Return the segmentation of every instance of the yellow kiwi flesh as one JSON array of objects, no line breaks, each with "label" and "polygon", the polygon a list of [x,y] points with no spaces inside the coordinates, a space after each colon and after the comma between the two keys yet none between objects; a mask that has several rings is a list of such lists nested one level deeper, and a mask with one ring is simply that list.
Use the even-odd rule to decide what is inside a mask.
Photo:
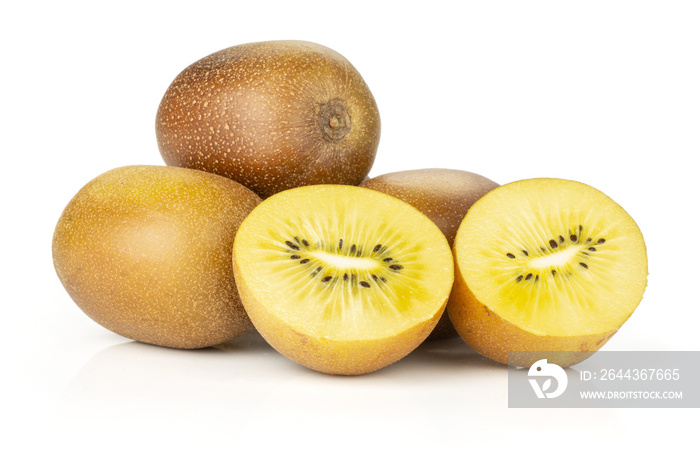
[{"label": "yellow kiwi flesh", "polygon": [[[478,199],[491,190],[500,185],[483,176],[471,172],[452,169],[431,168],[401,171],[383,174],[363,182],[361,186],[389,194],[411,204],[431,219],[440,229],[446,237],[451,248],[452,247],[457,230],[468,210]],[[456,337],[457,333],[451,323],[447,312],[445,312],[428,339],[435,340]],[[452,305],[448,301],[447,310]]]},{"label": "yellow kiwi flesh", "polygon": [[[638,226],[620,206],[600,191],[579,182],[555,179],[532,179],[515,182],[496,188],[473,205],[460,226],[454,243],[455,280],[449,312],[450,318],[461,337],[478,352],[501,363],[527,366],[547,352],[550,362],[566,366],[582,361],[599,349],[631,315],[641,300],[647,283],[647,260],[645,243]],[[508,359],[509,352],[541,352],[519,355],[519,360]]]},{"label": "yellow kiwi flesh", "polygon": [[238,230],[234,246],[234,274],[241,298],[255,327],[273,347],[293,361],[320,372],[350,375],[372,372],[397,361],[409,353],[427,337],[441,316],[453,282],[453,259],[445,237],[429,219],[412,206],[391,196],[365,188],[333,185],[317,185],[288,190],[270,197],[254,209]]},{"label": "yellow kiwi flesh", "polygon": [[107,171],[84,186],[67,205],[57,224],[53,239],[53,260],[59,278],[73,300],[87,315],[104,327],[120,335],[143,342],[175,348],[199,348],[219,344],[252,329],[234,284],[231,257],[235,232],[244,218],[260,201],[259,197],[243,186],[229,179],[201,171],[175,167],[129,166]]}]

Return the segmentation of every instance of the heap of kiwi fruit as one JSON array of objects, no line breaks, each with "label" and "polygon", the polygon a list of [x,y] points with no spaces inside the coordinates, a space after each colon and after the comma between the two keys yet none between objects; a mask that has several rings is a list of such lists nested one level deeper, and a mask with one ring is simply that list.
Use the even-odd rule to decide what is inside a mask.
[{"label": "heap of kiwi fruit", "polygon": [[306,367],[329,374],[366,374],[398,361],[426,340],[459,336],[477,352],[503,364],[526,366],[545,356],[565,367],[585,359],[607,342],[640,303],[647,281],[646,249],[641,232],[630,216],[605,194],[583,183],[558,179],[528,179],[501,185],[472,172],[444,169],[399,171],[369,178],[381,135],[378,107],[366,83],[348,60],[329,48],[309,42],[275,41],[238,45],[207,56],[181,71],[164,94],[156,115],[157,145],[167,166],[131,166],[116,168],[93,179],[76,194],[60,216],[53,237],[53,259],[57,275],[75,303],[98,324],[129,339],[174,348],[200,348],[220,344],[254,328],[280,353]]}]

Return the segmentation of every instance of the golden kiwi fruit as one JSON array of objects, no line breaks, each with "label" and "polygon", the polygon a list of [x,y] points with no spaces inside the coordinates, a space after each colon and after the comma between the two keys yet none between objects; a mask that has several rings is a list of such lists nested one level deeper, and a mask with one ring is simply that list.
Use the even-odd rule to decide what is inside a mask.
[{"label": "golden kiwi fruit", "polygon": [[147,343],[176,348],[200,348],[222,343],[253,328],[235,288],[231,258],[234,236],[244,217],[262,200],[251,191],[232,180],[209,173],[178,167],[128,166],[111,170],[95,178],[82,188],[69,203],[58,220],[53,237],[53,260],[58,277],[73,300],[89,317],[104,327],[125,337]]},{"label": "golden kiwi fruit", "polygon": [[455,265],[455,282],[450,301],[449,316],[460,336],[477,352],[500,363],[526,367],[543,358],[564,367],[581,362],[602,347],[631,315],[641,301],[646,286],[648,273],[646,247],[640,229],[625,210],[599,190],[580,182],[545,178],[518,181],[496,188],[477,201],[469,210],[458,230],[454,245]]},{"label": "golden kiwi fruit", "polygon": [[365,81],[349,61],[337,52],[318,44],[301,41],[271,41],[239,45],[216,52],[192,64],[179,74],[168,88],[159,106],[156,119],[156,132],[159,149],[166,164],[203,170],[228,177],[246,186],[264,198],[283,190],[311,184],[339,184],[356,185],[361,183],[372,167],[380,137],[380,118],[376,103]]},{"label": "golden kiwi fruit", "polygon": [[[361,186],[389,194],[411,204],[433,221],[440,229],[446,237],[451,248],[452,247],[457,230],[468,210],[476,201],[499,184],[485,177],[468,171],[434,168],[402,171],[384,174],[363,182]],[[429,337],[430,340],[456,337],[457,333],[450,321],[448,312],[445,312]],[[446,308],[450,307],[449,301]]]},{"label": "golden kiwi fruit", "polygon": [[453,281],[453,258],[445,237],[433,222],[409,204],[381,192],[354,186],[316,185],[284,191],[265,200],[243,221],[236,236],[233,253],[234,273],[240,296],[255,327],[272,346],[291,360],[314,370],[330,374],[356,375],[375,371],[399,360],[411,352],[430,334],[443,312]]}]

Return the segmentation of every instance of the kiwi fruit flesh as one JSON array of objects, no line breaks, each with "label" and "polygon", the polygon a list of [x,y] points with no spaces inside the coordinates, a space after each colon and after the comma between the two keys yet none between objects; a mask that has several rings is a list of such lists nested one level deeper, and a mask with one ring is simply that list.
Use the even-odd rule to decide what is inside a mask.
[{"label": "kiwi fruit flesh", "polygon": [[243,218],[262,200],[251,191],[232,180],[209,173],[177,167],[128,166],[111,170],[95,178],[82,188],[69,203],[58,220],[53,237],[53,260],[58,277],[79,308],[100,325],[125,337],[147,343],[176,348],[199,348],[219,344],[252,329],[235,287],[231,258],[234,235]]},{"label": "kiwi fruit flesh", "polygon": [[159,106],[156,119],[156,132],[159,149],[166,164],[203,170],[228,177],[246,186],[264,198],[280,191],[300,186],[322,183],[356,185],[361,183],[372,167],[380,138],[380,117],[374,97],[360,74],[347,59],[333,50],[315,43],[300,41],[271,41],[239,45],[216,52],[192,64],[179,74],[168,88]]},{"label": "kiwi fruit flesh", "polygon": [[406,356],[428,336],[441,316],[453,283],[453,259],[447,241],[436,225],[411,205],[383,193],[359,187],[335,185],[316,185],[297,188],[279,193],[263,201],[241,224],[234,243],[234,274],[241,298],[256,329],[279,352],[295,362],[317,371],[332,374],[355,375],[376,371]]},{"label": "kiwi fruit flesh", "polygon": [[[476,201],[499,184],[483,176],[471,172],[452,169],[431,168],[401,171],[384,174],[363,182],[361,186],[389,194],[411,204],[433,221],[447,238],[450,247],[452,247],[457,230],[468,210]],[[444,339],[458,336],[450,321],[448,312],[445,312],[429,337],[430,340]],[[448,301],[447,310],[451,306]]]},{"label": "kiwi fruit flesh", "polygon": [[565,367],[582,361],[601,348],[630,316],[641,301],[646,286],[648,273],[646,248],[643,237],[636,223],[617,203],[595,188],[575,181],[543,178],[517,181],[492,190],[473,205],[460,226],[454,243],[455,281],[451,297],[450,318],[461,337],[479,353],[501,363],[525,367],[544,357],[550,362]]}]

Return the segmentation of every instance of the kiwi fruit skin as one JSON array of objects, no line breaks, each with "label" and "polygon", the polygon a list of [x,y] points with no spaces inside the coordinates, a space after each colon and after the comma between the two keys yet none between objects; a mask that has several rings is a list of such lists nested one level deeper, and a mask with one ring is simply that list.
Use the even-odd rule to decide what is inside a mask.
[{"label": "kiwi fruit skin", "polygon": [[[483,176],[471,172],[453,169],[432,168],[401,171],[384,174],[363,182],[360,186],[383,192],[398,198],[412,205],[433,221],[441,230],[452,248],[457,231],[469,208],[486,193],[499,186],[499,184]],[[428,339],[435,340],[457,337],[457,333],[449,318],[449,309],[453,303],[448,301],[446,310]]]},{"label": "kiwi fruit skin", "polygon": [[[520,367],[528,367],[543,358],[562,367],[567,367],[578,363],[594,355],[618,330],[596,334],[564,337],[560,336],[538,335],[520,328],[498,315],[477,299],[468,287],[456,260],[455,265],[455,279],[450,298],[451,305],[448,311],[451,321],[458,333],[469,346],[480,354],[499,363]],[[519,354],[519,358],[509,357],[509,352],[528,352]]]},{"label": "kiwi fruit skin", "polygon": [[159,149],[167,165],[195,168],[228,177],[248,187],[263,198],[293,187],[315,184],[336,184],[359,185],[373,166],[380,135],[380,117],[374,97],[358,71],[340,54],[319,44],[301,41],[270,41],[239,45],[216,52],[190,65],[175,78],[162,99],[156,116],[156,132]]},{"label": "kiwi fruit skin", "polygon": [[115,333],[134,340],[167,347],[189,349],[216,345],[252,329],[235,287],[231,257],[234,236],[244,217],[262,200],[251,191],[228,178],[186,168],[155,166],[126,166],[103,173],[84,186],[69,203],[58,220],[53,237],[53,261],[58,277],[73,300],[94,321]]},{"label": "kiwi fruit skin", "polygon": [[[642,299],[640,295],[632,310],[616,328],[601,332],[567,336],[542,334],[519,327],[501,316],[478,299],[470,289],[459,261],[460,234],[459,230],[452,250],[455,260],[455,279],[450,297],[450,306],[447,311],[454,326],[462,339],[478,353],[499,363],[519,367],[528,367],[543,358],[562,367],[568,367],[589,358],[612,338],[632,313]],[[512,186],[553,181],[583,186],[589,189],[594,189],[582,183],[556,179],[532,179],[517,181],[504,185],[498,189],[508,189]],[[647,276],[646,249],[642,239],[643,253],[643,275]],[[468,213],[460,226],[460,231],[469,220]],[[522,352],[517,355],[512,354],[509,359],[509,352]],[[628,215],[621,207],[617,206],[624,215]],[[476,203],[483,202],[484,198]]]},{"label": "kiwi fruit skin", "polygon": [[[242,269],[243,257],[247,252],[240,238],[250,235],[247,233],[238,235],[234,244],[233,259],[235,279],[241,299],[256,329],[270,345],[287,358],[310,369],[327,374],[336,375],[361,375],[373,372],[395,363],[409,354],[430,335],[443,314],[454,278],[453,263],[450,256],[447,261],[439,287],[446,290],[444,300],[431,311],[430,317],[415,323],[411,326],[396,333],[378,338],[343,339],[317,335],[302,328],[295,328],[276,314],[270,307],[270,303],[260,298],[261,294],[256,292],[254,283]],[[376,202],[386,201],[400,204],[414,211],[417,216],[424,218],[429,229],[436,228],[434,234],[428,234],[438,242],[437,247],[442,247],[440,241],[444,242],[445,252],[450,251],[445,238],[431,222],[421,213],[408,204],[382,193],[375,193]],[[312,188],[319,190],[318,200],[322,202],[329,197],[321,189],[350,188],[341,195],[352,197],[354,190],[364,190],[359,187],[329,186],[320,185],[306,188],[298,188],[294,191]],[[255,211],[243,223],[240,231],[245,231]],[[264,203],[269,202],[279,196],[289,195],[290,190],[267,199]]]}]

